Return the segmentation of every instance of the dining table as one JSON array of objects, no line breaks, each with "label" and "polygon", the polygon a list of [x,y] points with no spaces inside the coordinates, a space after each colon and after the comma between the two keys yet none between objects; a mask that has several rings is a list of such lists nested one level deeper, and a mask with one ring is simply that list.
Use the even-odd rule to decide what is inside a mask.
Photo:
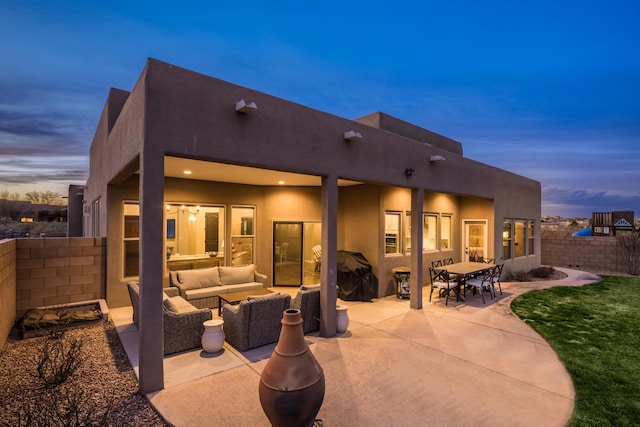
[{"label": "dining table", "polygon": [[440,270],[446,270],[450,274],[466,277],[473,276],[484,272],[496,266],[492,263],[488,263],[474,262],[465,261],[446,265],[437,268]]},{"label": "dining table", "polygon": [[[460,286],[464,286],[464,281],[469,278],[479,274],[483,274],[487,270],[495,267],[494,263],[488,263],[465,261],[446,265],[437,268],[438,271],[446,270],[451,275],[457,276]],[[458,287],[455,292],[456,292],[458,299],[466,300],[465,296],[460,294],[460,287]]]}]

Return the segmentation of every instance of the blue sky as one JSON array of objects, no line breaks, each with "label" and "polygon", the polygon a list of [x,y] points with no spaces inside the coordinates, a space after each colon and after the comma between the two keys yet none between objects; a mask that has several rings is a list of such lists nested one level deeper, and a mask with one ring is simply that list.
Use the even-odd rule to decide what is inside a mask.
[{"label": "blue sky", "polygon": [[462,142],[465,156],[540,181],[543,189],[543,215],[590,216],[593,211],[632,210],[640,217],[640,4],[637,0],[516,2],[510,1],[344,1],[308,2],[118,1],[0,0],[0,192],[56,191],[65,194],[68,184],[83,184],[87,177],[89,146],[110,87],[131,90],[148,56],[350,119],[379,110]]}]

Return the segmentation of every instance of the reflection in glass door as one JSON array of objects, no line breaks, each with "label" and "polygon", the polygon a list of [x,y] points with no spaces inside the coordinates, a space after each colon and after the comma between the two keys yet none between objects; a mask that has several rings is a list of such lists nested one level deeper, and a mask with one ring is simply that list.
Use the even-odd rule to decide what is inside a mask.
[{"label": "reflection in glass door", "polygon": [[321,235],[320,234],[321,226],[320,222],[306,222],[283,221],[274,223],[273,242],[273,274],[275,286],[299,286],[303,284],[310,284],[319,283],[319,260],[315,254],[319,253]]}]

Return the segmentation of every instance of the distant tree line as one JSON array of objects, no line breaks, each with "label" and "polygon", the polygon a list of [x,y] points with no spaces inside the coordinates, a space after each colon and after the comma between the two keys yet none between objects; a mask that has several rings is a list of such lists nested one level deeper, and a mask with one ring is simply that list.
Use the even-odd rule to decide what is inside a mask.
[{"label": "distant tree line", "polygon": [[66,221],[66,210],[65,201],[63,197],[60,193],[49,191],[40,192],[36,191],[32,191],[23,195],[16,192],[5,191],[0,191],[0,226],[11,226],[13,222],[19,222],[26,218],[30,218],[30,221],[39,222],[55,222]]},{"label": "distant tree line", "polygon": [[58,206],[62,205],[64,200],[62,195],[58,192],[46,191],[42,192],[34,191],[29,192],[23,195],[17,192],[10,192],[6,190],[0,192],[0,200],[15,201],[28,201],[34,204],[59,205]]}]

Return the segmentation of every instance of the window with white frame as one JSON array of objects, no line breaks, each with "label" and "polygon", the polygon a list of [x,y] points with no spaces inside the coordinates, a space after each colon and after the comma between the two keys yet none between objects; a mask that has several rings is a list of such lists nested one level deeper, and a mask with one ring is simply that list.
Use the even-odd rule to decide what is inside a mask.
[{"label": "window with white frame", "polygon": [[255,207],[249,206],[232,206],[231,211],[231,232],[232,254],[232,265],[248,265],[254,263],[255,233]]},{"label": "window with white frame", "polygon": [[101,198],[99,197],[92,202],[92,207],[91,211],[92,219],[92,237],[96,237],[100,235],[100,216]]},{"label": "window with white frame", "polygon": [[523,220],[514,220],[514,235],[513,239],[514,251],[514,258],[526,256],[526,227],[527,221]]},{"label": "window with white frame", "polygon": [[512,224],[512,220],[505,220],[503,223],[503,260],[512,259],[512,243],[513,237]]},{"label": "window with white frame", "polygon": [[402,212],[389,212],[385,212],[385,255],[392,255],[400,253],[401,244],[401,237],[400,233],[401,227],[401,222]]},{"label": "window with white frame", "polygon": [[437,214],[423,214],[423,251],[432,251],[437,250]]},{"label": "window with white frame", "polygon": [[532,255],[535,254],[535,222],[534,220],[530,220],[529,219],[527,228],[528,250],[528,255]]},{"label": "window with white frame", "polygon": [[440,249],[452,249],[452,216],[448,214],[443,214],[441,217],[441,222],[440,245]]},{"label": "window with white frame", "polygon": [[411,252],[411,212],[407,210],[405,218],[405,229],[404,246],[404,250],[407,254]]},{"label": "window with white frame", "polygon": [[123,273],[124,277],[134,277],[139,275],[139,240],[140,236],[139,219],[139,206],[138,202],[124,202],[123,211]]}]

